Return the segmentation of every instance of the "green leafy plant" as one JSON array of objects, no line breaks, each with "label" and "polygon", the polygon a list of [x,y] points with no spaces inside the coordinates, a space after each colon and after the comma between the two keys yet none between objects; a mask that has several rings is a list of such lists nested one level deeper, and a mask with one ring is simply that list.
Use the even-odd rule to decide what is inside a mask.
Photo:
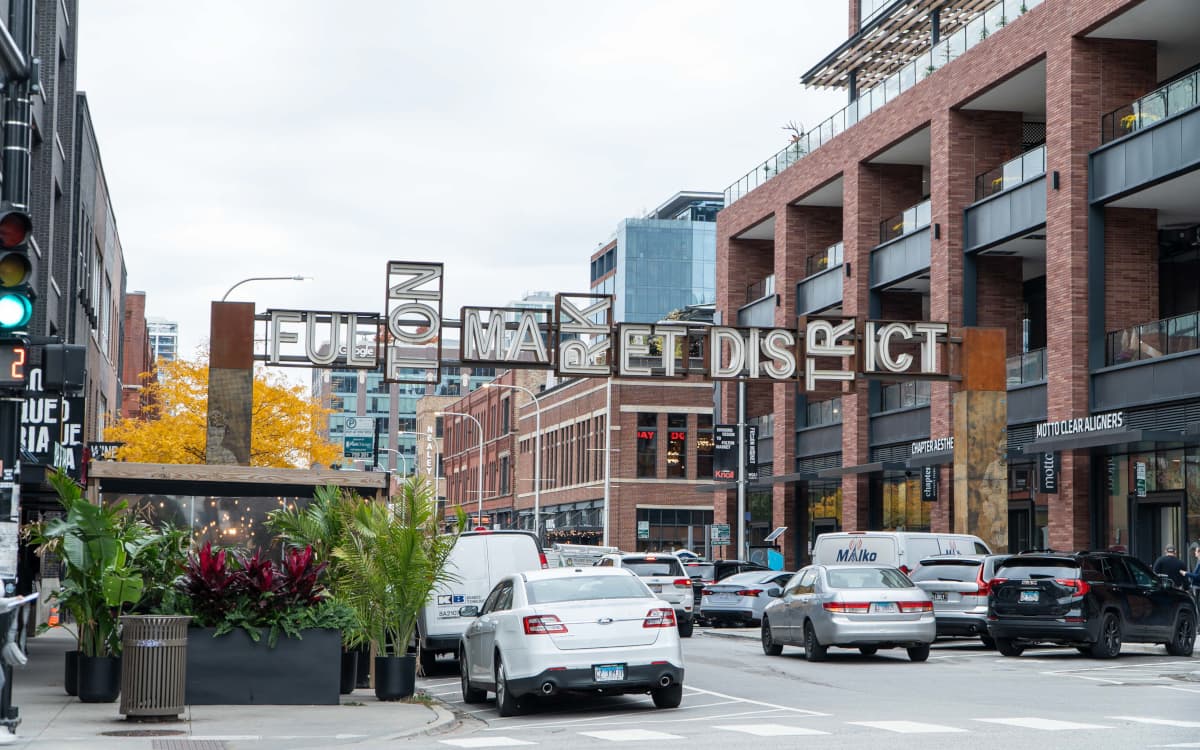
[{"label": "green leafy plant", "polygon": [[120,651],[119,618],[141,600],[145,586],[137,561],[148,546],[154,544],[157,536],[151,528],[132,514],[124,501],[109,505],[94,505],[84,497],[78,484],[61,470],[57,470],[47,478],[57,492],[59,501],[66,513],[64,517],[47,521],[35,527],[29,536],[40,552],[53,552],[62,558],[64,565],[62,589],[54,595],[76,620],[79,648],[83,655],[93,657],[118,655]]},{"label": "green leafy plant", "polygon": [[[440,534],[432,487],[424,477],[413,476],[407,479],[388,506],[378,503],[358,503],[348,517],[346,539],[333,552],[339,562],[337,586],[357,614],[366,637],[380,656],[396,656],[405,654],[414,632],[417,616],[436,586],[455,580],[445,567],[458,534]],[[466,515],[460,508],[456,529],[466,528]]]}]

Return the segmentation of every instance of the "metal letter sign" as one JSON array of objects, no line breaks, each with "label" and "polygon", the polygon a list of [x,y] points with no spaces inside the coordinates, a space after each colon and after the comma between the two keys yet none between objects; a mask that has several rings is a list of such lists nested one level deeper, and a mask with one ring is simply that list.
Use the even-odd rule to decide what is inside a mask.
[{"label": "metal letter sign", "polygon": [[611,374],[610,352],[613,311],[613,299],[611,295],[580,294],[566,294],[560,293],[555,295],[556,361],[556,374],[562,377],[604,377]]},{"label": "metal letter sign", "polygon": [[265,332],[255,334],[255,346],[254,359],[278,366],[374,370],[378,368],[377,345],[381,322],[380,316],[376,313],[331,312],[269,309],[264,315],[255,316],[255,322],[265,324]]},{"label": "metal letter sign", "polygon": [[[385,352],[385,382],[410,383],[435,383],[440,381],[443,284],[443,264],[390,261],[387,266],[386,331],[380,343]],[[435,347],[435,356],[429,357],[424,350]]]}]

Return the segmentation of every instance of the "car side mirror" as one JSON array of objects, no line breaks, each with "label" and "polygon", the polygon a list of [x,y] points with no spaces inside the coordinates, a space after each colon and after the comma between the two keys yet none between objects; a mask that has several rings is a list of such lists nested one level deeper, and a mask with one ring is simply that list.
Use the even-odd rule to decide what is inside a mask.
[{"label": "car side mirror", "polygon": [[478,617],[480,613],[479,611],[479,607],[475,605],[467,605],[460,608],[458,612],[460,617]]},{"label": "car side mirror", "polygon": [[782,590],[778,587],[771,587],[766,592],[769,597],[776,598],[782,596]]}]

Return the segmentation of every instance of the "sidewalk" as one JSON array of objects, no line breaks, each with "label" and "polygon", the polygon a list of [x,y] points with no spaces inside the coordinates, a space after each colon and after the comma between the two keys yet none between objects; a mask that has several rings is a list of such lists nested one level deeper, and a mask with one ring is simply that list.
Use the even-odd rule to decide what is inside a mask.
[{"label": "sidewalk", "polygon": [[20,709],[21,722],[13,739],[0,728],[0,742],[8,741],[9,746],[69,750],[108,750],[113,747],[128,750],[264,750],[268,748],[394,747],[397,738],[453,728],[455,716],[435,702],[379,702],[371,689],[361,689],[343,697],[340,706],[188,706],[178,722],[128,722],[118,713],[119,701],[107,704],[85,704],[66,694],[63,687],[64,653],[74,645],[73,636],[60,629],[28,640],[29,664],[14,669],[13,703]]}]

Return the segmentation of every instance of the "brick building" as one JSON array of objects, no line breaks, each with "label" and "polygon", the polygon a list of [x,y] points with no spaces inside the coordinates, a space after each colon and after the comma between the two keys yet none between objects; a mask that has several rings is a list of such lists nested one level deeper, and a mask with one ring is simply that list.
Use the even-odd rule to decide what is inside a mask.
[{"label": "brick building", "polygon": [[146,294],[141,291],[132,291],[125,295],[121,353],[121,380],[122,386],[120,416],[126,418],[137,417],[148,404],[144,389],[145,384],[155,377],[156,365],[145,312]]},{"label": "brick building", "polygon": [[[729,187],[718,221],[717,307],[727,324],[796,327],[797,319],[818,314],[998,327],[1007,331],[1009,548],[1121,546],[1150,561],[1167,545],[1200,540],[1200,43],[1200,3],[1148,0],[909,0],[897,2],[850,0],[849,38],[802,76],[806,85],[844,88],[849,103]],[[952,461],[944,449],[913,456],[913,444],[953,437],[952,383],[907,383],[807,392],[793,384],[750,384],[749,417],[773,416],[776,439],[759,449],[776,480],[750,501],[769,508],[771,524],[798,530],[783,546],[788,567],[805,559],[814,535],[831,529],[949,529],[953,522]],[[937,500],[923,503],[916,474],[927,465],[940,466]],[[732,422],[732,386],[724,386],[720,422]],[[716,521],[734,516],[732,492],[717,502]],[[1037,467],[1052,466],[1048,483]]]}]

